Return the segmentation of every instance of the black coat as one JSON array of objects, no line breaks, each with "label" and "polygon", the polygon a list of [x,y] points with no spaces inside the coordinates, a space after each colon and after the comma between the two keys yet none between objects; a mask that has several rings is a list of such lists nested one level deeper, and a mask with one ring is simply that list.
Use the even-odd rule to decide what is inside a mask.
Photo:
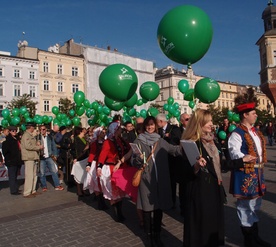
[{"label": "black coat", "polygon": [[21,156],[21,152],[19,146],[18,140],[14,138],[13,138],[11,134],[9,134],[6,138],[2,145],[2,152],[5,159],[5,165],[8,166],[21,166],[23,162],[22,161]]},{"label": "black coat", "polygon": [[[205,149],[202,143],[198,142],[202,151],[202,156],[207,162],[207,166],[208,172],[201,170],[195,175],[193,171],[193,167],[189,166],[190,181],[188,182],[187,187],[184,214],[184,246],[195,247],[204,246],[215,247],[224,244],[224,203],[227,198],[222,185],[219,185],[217,177],[212,159]],[[237,167],[243,167],[243,163],[242,159],[232,160],[223,160],[221,155],[221,165],[228,167],[230,169]]]}]

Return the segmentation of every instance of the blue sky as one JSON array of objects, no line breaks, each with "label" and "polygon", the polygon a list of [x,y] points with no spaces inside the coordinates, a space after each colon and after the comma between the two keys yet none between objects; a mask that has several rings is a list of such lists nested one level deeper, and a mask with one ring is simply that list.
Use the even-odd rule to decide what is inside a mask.
[{"label": "blue sky", "polygon": [[242,84],[260,85],[259,76],[260,65],[258,48],[255,44],[264,32],[262,14],[267,5],[268,0],[234,0],[230,1],[208,0],[120,0],[31,0],[24,1],[13,0],[2,0],[0,11],[1,21],[0,50],[10,52],[16,56],[18,41],[23,39],[22,32],[25,32],[24,39],[28,40],[29,46],[36,47],[45,50],[56,43],[62,44],[72,38],[78,43],[105,48],[110,45],[112,49],[116,48],[119,52],[155,62],[158,68],[171,65],[180,70],[186,66],[173,62],[164,55],[157,44],[157,30],[159,22],[168,11],[175,7],[188,4],[196,6],[204,10],[211,19],[214,32],[213,38],[210,48],[204,57],[192,66],[195,74],[210,77],[215,80],[235,82]]}]

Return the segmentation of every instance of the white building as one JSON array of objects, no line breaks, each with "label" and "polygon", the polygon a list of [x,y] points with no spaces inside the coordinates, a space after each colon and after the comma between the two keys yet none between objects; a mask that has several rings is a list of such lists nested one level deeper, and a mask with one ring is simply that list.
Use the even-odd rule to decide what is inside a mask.
[{"label": "white building", "polygon": [[[8,103],[12,100],[19,96],[21,96],[24,94],[29,94],[34,102],[38,102],[36,109],[39,109],[39,96],[38,92],[39,84],[39,61],[36,59],[28,59],[11,56],[9,52],[0,52],[0,110],[5,109]],[[38,110],[36,113],[39,114]]]}]

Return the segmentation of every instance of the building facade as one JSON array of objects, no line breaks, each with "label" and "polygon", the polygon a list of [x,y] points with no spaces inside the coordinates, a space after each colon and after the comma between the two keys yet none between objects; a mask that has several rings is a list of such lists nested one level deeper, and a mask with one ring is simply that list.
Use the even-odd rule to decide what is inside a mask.
[{"label": "building facade", "polygon": [[11,56],[9,52],[0,52],[0,112],[7,107],[8,103],[20,96],[27,94],[31,96],[31,100],[38,103],[36,107],[38,113],[39,113],[40,107],[39,82],[39,63],[38,59],[33,59],[23,58]]}]

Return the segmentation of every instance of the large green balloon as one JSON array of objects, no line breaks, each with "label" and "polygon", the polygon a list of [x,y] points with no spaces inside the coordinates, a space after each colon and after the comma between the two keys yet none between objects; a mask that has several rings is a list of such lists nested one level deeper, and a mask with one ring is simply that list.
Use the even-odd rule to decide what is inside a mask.
[{"label": "large green balloon", "polygon": [[158,109],[153,107],[152,107],[148,109],[148,115],[151,116],[156,117],[159,113]]},{"label": "large green balloon", "polygon": [[139,92],[142,98],[148,100],[146,101],[151,101],[155,100],[158,96],[160,92],[160,89],[157,83],[150,81],[146,81],[148,82],[144,82],[140,87]]},{"label": "large green balloon", "polygon": [[79,106],[84,102],[85,98],[85,94],[81,91],[77,91],[74,95],[74,102],[75,102],[77,106]]},{"label": "large green balloon", "polygon": [[180,92],[184,94],[185,92],[186,94],[186,92],[189,88],[189,82],[186,80],[183,79],[179,81],[178,84],[178,88]]},{"label": "large green balloon", "polygon": [[202,79],[197,82],[194,89],[195,95],[195,97],[199,99],[201,102],[206,103],[211,103],[215,102],[218,98],[220,94],[220,87],[218,83],[214,80],[207,77]]},{"label": "large green balloon", "polygon": [[137,76],[133,70],[128,66],[123,64],[114,64],[105,68],[100,75],[99,80],[99,84],[100,88],[104,95],[113,100],[122,102],[128,100],[132,97],[136,90],[138,86],[138,80]]},{"label": "large green balloon", "polygon": [[137,93],[134,93],[134,94],[129,100],[125,102],[125,106],[128,107],[133,107],[137,102],[138,98]]},{"label": "large green balloon", "polygon": [[206,13],[201,9],[195,6],[189,5],[183,5],[172,9],[164,15],[159,24],[157,34],[158,42],[161,49],[166,56],[172,60],[178,63],[187,65],[192,64],[196,62],[202,58],[208,50],[212,41],[213,31],[212,25],[210,19]]},{"label": "large green balloon", "polygon": [[104,102],[107,107],[112,110],[117,111],[121,110],[123,108],[124,104],[123,102],[119,102],[111,99],[106,96],[104,98]]}]

